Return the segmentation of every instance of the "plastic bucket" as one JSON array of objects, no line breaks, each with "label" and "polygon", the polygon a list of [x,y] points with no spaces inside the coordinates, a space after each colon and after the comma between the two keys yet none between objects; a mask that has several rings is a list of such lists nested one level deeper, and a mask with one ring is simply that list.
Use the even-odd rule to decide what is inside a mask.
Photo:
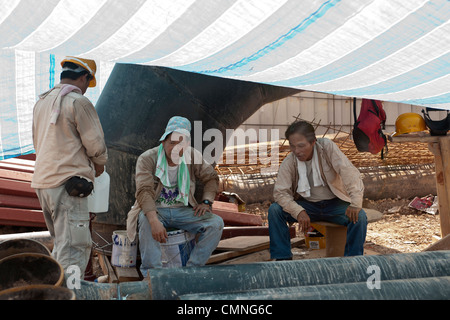
[{"label": "plastic bucket", "polygon": [[166,243],[161,243],[162,265],[165,268],[182,267],[186,266],[187,261],[189,260],[190,254],[193,249],[195,245],[195,235],[187,232],[183,230],[177,230],[168,232],[168,238]]},{"label": "plastic bucket", "polygon": [[65,287],[60,287],[49,285],[31,285],[27,286],[7,289],[7,290],[0,291],[0,300],[76,300],[76,296],[73,291]]},{"label": "plastic bucket", "polygon": [[132,242],[128,239],[126,230],[115,230],[112,236],[113,244],[111,262],[112,266],[123,267],[136,267],[137,251],[137,240]]},{"label": "plastic bucket", "polygon": [[15,254],[0,260],[0,291],[16,287],[20,287],[38,284],[45,284],[57,286],[61,285],[64,279],[64,271],[61,265],[56,260],[49,256],[35,253],[23,253],[19,254]]},{"label": "plastic bucket", "polygon": [[26,253],[36,253],[43,254],[48,256],[52,255],[46,246],[39,242],[35,240],[29,239],[12,239],[0,242],[0,260],[4,258],[15,254]]}]

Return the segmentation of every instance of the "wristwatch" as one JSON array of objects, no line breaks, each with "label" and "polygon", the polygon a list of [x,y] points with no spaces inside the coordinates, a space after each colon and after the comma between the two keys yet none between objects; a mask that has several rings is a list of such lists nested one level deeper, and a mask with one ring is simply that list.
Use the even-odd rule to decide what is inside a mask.
[{"label": "wristwatch", "polygon": [[212,203],[214,203],[208,200],[203,200],[202,203],[209,205],[211,207],[212,207]]}]

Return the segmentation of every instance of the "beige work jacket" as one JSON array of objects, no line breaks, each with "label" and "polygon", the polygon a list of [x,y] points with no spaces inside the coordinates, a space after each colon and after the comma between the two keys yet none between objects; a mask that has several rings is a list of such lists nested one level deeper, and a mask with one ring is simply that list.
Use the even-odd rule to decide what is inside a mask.
[{"label": "beige work jacket", "polygon": [[[156,211],[156,200],[159,196],[163,186],[159,178],[155,175],[157,160],[159,146],[148,150],[139,156],[136,166],[136,200],[132,208],[129,212],[127,218],[127,230],[128,238],[132,241],[135,239],[138,217],[141,210],[146,213],[152,211]],[[189,204],[194,207],[198,204],[194,196],[195,195],[196,179],[200,180],[204,184],[202,200],[214,201],[219,185],[219,178],[216,172],[212,166],[204,161],[200,152],[191,147],[185,152],[185,156],[190,178]]]},{"label": "beige work jacket", "polygon": [[36,189],[57,187],[63,184],[70,178],[74,176],[81,176],[91,181],[95,180],[95,169],[93,163],[100,165],[105,165],[107,161],[107,149],[104,139],[104,134],[96,111],[89,99],[78,93],[72,92],[63,97],[59,116],[55,124],[49,124],[54,103],[60,90],[60,83],[51,91],[43,95],[36,103],[33,112],[33,140],[36,156],[35,169],[31,186]]},{"label": "beige work jacket", "polygon": [[[331,191],[339,198],[353,206],[361,208],[363,200],[364,188],[360,172],[341,151],[335,143],[329,139],[325,138],[318,138],[316,142],[317,147],[320,171],[322,179],[327,183]],[[299,177],[295,155],[291,152],[283,161],[280,166],[277,178],[274,188],[274,200],[287,212],[295,219],[304,208],[295,201]]]}]

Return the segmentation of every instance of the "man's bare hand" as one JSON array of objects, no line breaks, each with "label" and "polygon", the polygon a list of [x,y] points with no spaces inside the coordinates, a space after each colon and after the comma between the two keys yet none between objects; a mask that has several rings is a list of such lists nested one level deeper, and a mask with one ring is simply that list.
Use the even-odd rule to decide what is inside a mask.
[{"label": "man's bare hand", "polygon": [[203,216],[206,212],[210,212],[211,211],[211,207],[208,204],[202,203],[200,204],[199,204],[193,208],[194,210],[194,215],[197,216]]},{"label": "man's bare hand", "polygon": [[166,243],[168,237],[167,232],[165,228],[161,222],[157,217],[156,211],[153,211],[148,213],[147,212],[146,216],[150,224],[153,239],[161,243]]},{"label": "man's bare hand", "polygon": [[97,177],[101,175],[104,171],[104,167],[105,169],[104,165],[99,165],[95,163],[94,162],[94,167],[96,172],[95,177]]},{"label": "man's bare hand", "polygon": [[350,222],[357,223],[358,219],[359,211],[360,213],[361,208],[350,206],[349,206],[346,211],[346,215],[347,215],[350,221]]},{"label": "man's bare hand", "polygon": [[308,215],[305,210],[302,210],[297,217],[297,220],[299,224],[300,228],[302,232],[305,232],[309,229],[310,225],[310,219]]}]

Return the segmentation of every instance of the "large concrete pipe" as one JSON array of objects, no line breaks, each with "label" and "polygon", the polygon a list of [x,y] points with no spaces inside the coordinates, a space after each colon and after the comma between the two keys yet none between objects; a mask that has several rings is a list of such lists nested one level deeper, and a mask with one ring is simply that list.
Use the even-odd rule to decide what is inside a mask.
[{"label": "large concrete pipe", "polygon": [[372,282],[344,283],[323,285],[264,289],[251,290],[246,292],[226,293],[205,293],[184,295],[180,296],[180,300],[446,300],[450,299],[450,276],[445,277],[439,277],[421,278],[380,281],[377,288]]},{"label": "large concrete pipe", "polygon": [[[80,280],[80,286],[72,289],[76,295],[76,300],[120,300],[119,283],[100,283],[83,280]],[[139,284],[141,284],[141,282],[132,282],[135,286],[140,288]],[[142,283],[147,286],[143,290],[148,293],[148,285],[143,282]],[[66,274],[66,283],[69,277]],[[147,297],[150,298],[150,296]]]},{"label": "large concrete pipe", "polygon": [[42,244],[46,246],[49,251],[52,251],[54,245],[54,241],[52,237],[51,236],[49,231],[37,231],[35,232],[25,232],[21,233],[5,234],[0,235],[0,242],[2,242],[14,240],[27,239],[37,241]]},{"label": "large concrete pipe", "polygon": [[42,243],[38,241],[31,239],[10,239],[12,240],[0,241],[0,260],[7,257],[15,254],[26,253],[34,253],[43,254],[48,256],[52,256],[50,250]]},{"label": "large concrete pipe", "polygon": [[11,288],[6,290],[0,291],[0,300],[75,300],[76,296],[73,291],[65,287],[50,285],[39,284],[35,285],[27,285],[27,286]]},{"label": "large concrete pipe", "polygon": [[[135,188],[134,174],[137,157],[148,149],[157,146],[168,121],[172,116],[178,115],[188,118],[193,126],[192,141],[203,141],[203,134],[207,129],[214,128],[220,130],[224,139],[226,138],[226,129],[235,129],[263,105],[299,92],[299,90],[208,76],[161,67],[121,64],[116,64],[98,101],[96,107],[105,135],[109,158],[106,169],[111,178],[109,212],[97,215],[94,225],[100,223],[116,225],[125,225],[127,213],[134,202]],[[201,121],[201,127],[194,128],[194,121]],[[201,151],[212,142],[201,143]]]},{"label": "large concrete pipe", "polygon": [[125,284],[99,284],[82,282],[81,289],[76,290],[77,300],[104,299],[122,297],[129,297],[129,299],[146,299],[163,300],[177,299],[181,296],[202,293],[222,293],[273,288],[280,288],[363,282],[365,285],[371,274],[370,266],[379,268],[381,281],[450,276],[450,251],[427,252],[371,256],[342,257],[318,259],[255,263],[247,264],[206,266],[202,267],[167,268],[151,270],[149,277],[140,282],[132,282]]},{"label": "large concrete pipe", "polygon": [[152,270],[150,277],[151,290],[153,299],[175,299],[182,295],[190,293],[196,293],[244,291],[256,289],[315,285],[337,283],[366,282],[369,276],[368,271],[369,266],[378,266],[381,272],[381,280],[450,276],[450,251],[437,251],[424,253],[371,256],[360,256],[348,258],[334,258],[288,261],[236,265],[207,266],[199,268],[182,268],[167,270]]},{"label": "large concrete pipe", "polygon": [[60,263],[48,255],[36,253],[19,253],[4,258],[0,260],[0,291],[16,287],[26,286],[24,285],[45,284],[59,286],[63,285],[64,271]]}]

